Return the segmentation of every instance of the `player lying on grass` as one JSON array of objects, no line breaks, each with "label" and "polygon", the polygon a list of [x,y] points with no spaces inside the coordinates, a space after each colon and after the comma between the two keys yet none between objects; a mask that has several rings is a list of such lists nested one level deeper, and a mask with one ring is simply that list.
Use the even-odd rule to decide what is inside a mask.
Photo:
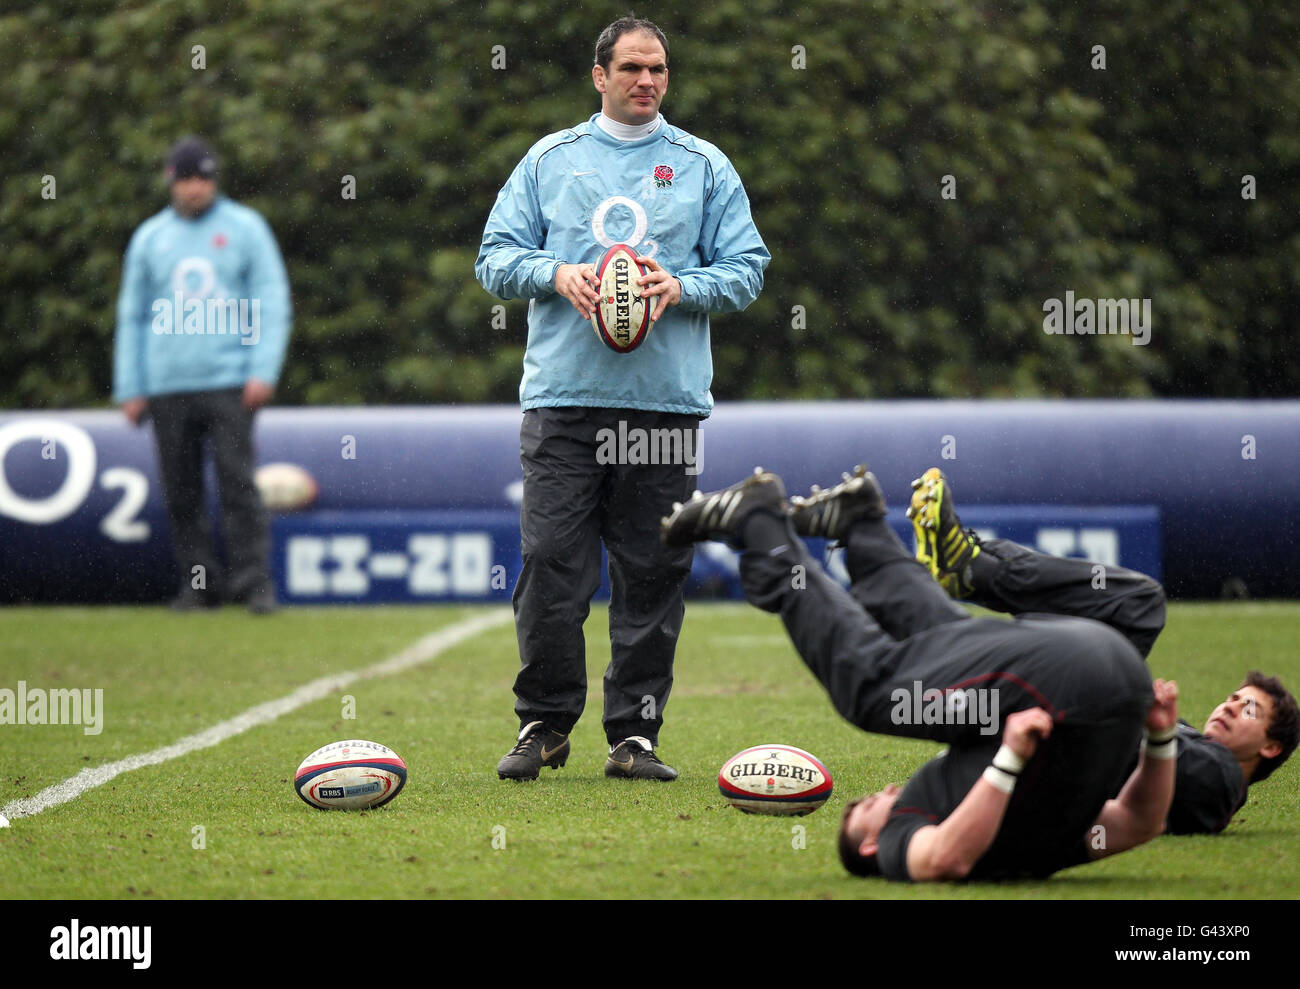
[{"label": "player lying on grass", "polygon": [[[983,539],[963,528],[953,503],[951,482],[936,466],[913,482],[914,493],[908,511],[916,536],[917,558],[951,597],[1012,615],[1040,613],[1092,618],[1121,632],[1145,658],[1165,625],[1164,590],[1157,581],[1133,570],[1044,555],[1005,539]],[[1300,739],[1300,707],[1278,678],[1251,671],[1234,692],[1212,711],[1201,732],[1180,720],[1175,794],[1167,822],[1169,834],[1218,833],[1246,802],[1248,786],[1266,779],[1291,755]]]},{"label": "player lying on grass", "polygon": [[[741,550],[741,580],[750,603],[780,615],[796,649],[846,720],[867,731],[946,742],[947,752],[923,765],[901,790],[894,786],[850,804],[841,823],[841,858],[852,873],[918,881],[969,878],[1043,877],[1066,867],[1129,849],[1161,833],[1174,789],[1176,685],[1152,682],[1138,651],[1112,627],[1087,619],[1049,616],[1026,622],[974,617],[951,599],[902,545],[885,519],[886,504],[874,477],[861,467],[844,483],[790,508],[780,478],[762,471],[723,491],[698,496],[662,521],[661,536],[670,546],[717,538]],[[853,596],[823,573],[795,533],[844,540]],[[907,697],[942,698],[938,717],[915,717]],[[1147,743],[1134,773],[1128,770],[1146,730]],[[969,716],[976,710],[996,713],[991,721]]]}]

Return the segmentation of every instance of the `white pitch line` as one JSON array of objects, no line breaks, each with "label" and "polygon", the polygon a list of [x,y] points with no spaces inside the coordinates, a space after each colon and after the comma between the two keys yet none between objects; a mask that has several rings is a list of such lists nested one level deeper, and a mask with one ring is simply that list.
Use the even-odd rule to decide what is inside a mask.
[{"label": "white pitch line", "polygon": [[198,733],[184,737],[167,746],[92,768],[84,769],[75,776],[47,788],[33,796],[12,801],[0,810],[0,827],[8,826],[9,820],[31,816],[74,799],[86,791],[104,784],[122,773],[161,763],[217,744],[257,726],[268,723],[307,704],[328,697],[355,681],[393,675],[425,663],[473,636],[513,620],[512,610],[493,610],[487,614],[474,617],[427,635],[400,652],[376,664],[357,671],[347,671],[313,680],[281,698],[258,705]]}]

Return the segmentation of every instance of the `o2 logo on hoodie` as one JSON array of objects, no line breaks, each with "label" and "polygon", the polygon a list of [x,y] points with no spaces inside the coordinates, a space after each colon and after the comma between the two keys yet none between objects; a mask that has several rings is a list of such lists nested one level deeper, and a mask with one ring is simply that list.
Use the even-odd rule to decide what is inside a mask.
[{"label": "o2 logo on hoodie", "polygon": [[211,261],[206,258],[194,256],[185,258],[178,262],[172,272],[172,291],[186,299],[205,299],[211,296],[217,287],[217,273]]},{"label": "o2 logo on hoodie", "polygon": [[[591,222],[592,234],[601,247],[607,249],[619,242],[637,250],[644,257],[654,257],[659,245],[654,239],[645,239],[648,228],[648,217],[644,207],[637,201],[625,196],[615,196],[606,199],[599,204],[593,214]],[[634,224],[632,233],[618,240],[611,238],[606,231],[606,217],[614,207],[623,207],[631,212]]]}]

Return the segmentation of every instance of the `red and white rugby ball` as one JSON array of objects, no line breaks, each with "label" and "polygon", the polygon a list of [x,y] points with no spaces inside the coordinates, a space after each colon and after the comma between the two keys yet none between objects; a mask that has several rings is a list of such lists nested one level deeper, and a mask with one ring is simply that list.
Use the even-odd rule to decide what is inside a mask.
[{"label": "red and white rugby ball", "polygon": [[638,279],[649,271],[646,267],[637,263],[635,252],[625,244],[614,244],[604,255],[597,266],[597,273],[599,298],[590,318],[598,338],[617,353],[628,353],[636,349],[644,340],[650,330],[650,319],[654,298],[648,302],[643,299]]},{"label": "red and white rugby ball", "polygon": [[254,480],[266,509],[273,511],[290,511],[302,509],[314,502],[320,492],[317,482],[303,467],[293,463],[280,462],[263,465],[256,470]]},{"label": "red and white rugby ball", "polygon": [[404,786],[407,776],[407,765],[394,751],[378,743],[362,740],[345,740],[332,743],[317,750],[304,759],[295,774],[294,787],[299,796],[310,805],[324,809],[364,809],[381,806],[394,798]]},{"label": "red and white rugby ball", "polygon": [[768,744],[745,749],[726,761],[719,772],[719,787],[724,798],[734,807],[744,812],[782,816],[801,816],[813,812],[827,800],[833,791],[833,781],[825,766],[814,755],[795,747],[782,744]]}]

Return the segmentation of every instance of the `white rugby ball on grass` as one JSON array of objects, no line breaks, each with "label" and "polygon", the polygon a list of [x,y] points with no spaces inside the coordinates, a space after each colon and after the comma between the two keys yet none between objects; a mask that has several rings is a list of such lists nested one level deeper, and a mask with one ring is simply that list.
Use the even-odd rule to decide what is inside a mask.
[{"label": "white rugby ball on grass", "polygon": [[827,800],[833,791],[833,781],[825,766],[814,756],[804,750],[784,744],[768,744],[745,749],[726,761],[719,772],[719,789],[729,804],[746,813],[786,816],[801,816],[813,812]]},{"label": "white rugby ball on grass", "polygon": [[648,272],[648,268],[636,262],[636,252],[626,245],[616,244],[609,248],[598,264],[596,269],[599,299],[591,316],[592,325],[598,337],[611,349],[618,353],[629,353],[641,345],[650,330],[650,319],[654,298],[648,302],[642,298],[642,288],[638,280]]},{"label": "white rugby ball on grass", "polygon": [[315,501],[319,493],[319,487],[313,476],[299,465],[285,462],[264,464],[256,470],[254,480],[265,507],[271,511],[293,511],[307,507]]},{"label": "white rugby ball on grass", "polygon": [[325,809],[364,809],[381,806],[390,801],[401,791],[407,778],[407,765],[394,751],[378,743],[364,740],[343,740],[324,746],[309,755],[296,770],[294,784],[295,790],[304,801],[315,807]]}]

